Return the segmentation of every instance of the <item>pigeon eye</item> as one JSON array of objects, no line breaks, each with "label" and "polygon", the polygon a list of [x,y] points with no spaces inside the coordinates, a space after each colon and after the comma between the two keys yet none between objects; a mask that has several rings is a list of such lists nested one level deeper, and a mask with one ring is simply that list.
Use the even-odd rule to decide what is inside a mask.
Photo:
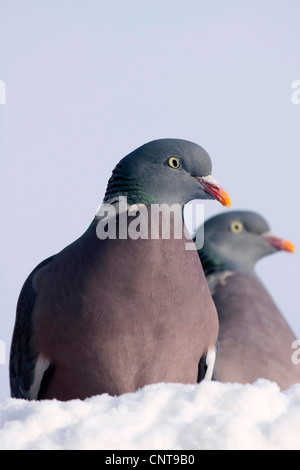
[{"label": "pigeon eye", "polygon": [[242,232],[243,230],[243,224],[241,222],[237,221],[233,221],[230,226],[232,232],[236,234],[238,234]]},{"label": "pigeon eye", "polygon": [[180,158],[179,158],[175,156],[170,156],[168,160],[168,164],[171,168],[176,169],[177,169],[181,166],[181,162]]}]

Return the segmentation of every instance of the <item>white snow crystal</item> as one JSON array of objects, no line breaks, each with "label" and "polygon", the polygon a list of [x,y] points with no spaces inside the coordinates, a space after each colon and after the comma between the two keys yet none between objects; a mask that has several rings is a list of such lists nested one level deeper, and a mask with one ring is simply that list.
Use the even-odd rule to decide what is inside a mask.
[{"label": "white snow crystal", "polygon": [[300,384],[292,387],[285,392],[280,392],[278,385],[263,379],[251,385],[229,384],[203,381],[200,385],[166,384],[156,384],[147,386],[137,392],[116,397],[112,397],[107,394],[90,398],[83,401],[75,400],[64,402],[53,400],[36,402],[14,399],[8,399],[0,403],[0,449],[61,449],[154,450],[249,449],[300,449]]}]

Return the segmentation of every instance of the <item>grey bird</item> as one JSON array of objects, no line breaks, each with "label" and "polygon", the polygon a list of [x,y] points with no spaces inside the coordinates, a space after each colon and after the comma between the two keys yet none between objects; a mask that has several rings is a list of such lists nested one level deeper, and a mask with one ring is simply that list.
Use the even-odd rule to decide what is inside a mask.
[{"label": "grey bird", "polygon": [[293,253],[295,249],[293,244],[272,234],[266,220],[258,214],[250,211],[233,211],[210,218],[204,225],[204,245],[199,254],[218,314],[220,326],[218,353],[214,371],[214,379],[221,382],[252,383],[260,377],[277,382],[281,389],[286,389],[293,384],[300,382],[300,367],[292,363],[292,345],[296,338],[290,327],[256,273],[255,265],[263,257],[282,250]]},{"label": "grey bird", "polygon": [[[186,250],[186,243],[193,243],[185,233],[182,220],[183,205],[193,199],[216,199],[224,205],[230,205],[229,196],[211,176],[211,160],[206,151],[197,144],[179,139],[160,139],[143,145],[122,159],[114,170],[107,186],[103,204],[89,227],[81,237],[57,254],[40,263],[26,280],[19,297],[10,356],[10,381],[12,397],[30,399],[81,399],[103,393],[114,395],[135,391],[147,384],[161,382],[195,383],[203,378],[210,379],[212,375],[218,331],[217,313],[208,288],[197,251]],[[173,229],[175,225],[175,212],[167,219],[154,219],[150,208],[164,206],[163,215],[168,215],[168,205],[175,205],[180,208],[180,237],[171,231],[169,238],[163,236],[162,229]],[[119,197],[127,198],[125,210]]]}]

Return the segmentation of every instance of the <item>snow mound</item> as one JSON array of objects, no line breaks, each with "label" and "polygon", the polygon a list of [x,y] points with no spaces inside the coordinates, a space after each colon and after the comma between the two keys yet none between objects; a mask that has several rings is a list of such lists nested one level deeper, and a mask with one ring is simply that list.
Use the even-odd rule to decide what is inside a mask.
[{"label": "snow mound", "polygon": [[159,450],[232,449],[300,449],[300,384],[292,387],[285,392],[280,392],[277,384],[264,380],[260,380],[251,385],[225,384],[214,382],[203,382],[198,385],[166,384],[156,384],[147,386],[137,392],[116,397],[105,395],[97,396],[83,401],[77,400],[62,402],[55,400],[36,402],[29,402],[24,400],[8,399],[0,404],[0,449],[83,449],[128,450],[136,449]]}]

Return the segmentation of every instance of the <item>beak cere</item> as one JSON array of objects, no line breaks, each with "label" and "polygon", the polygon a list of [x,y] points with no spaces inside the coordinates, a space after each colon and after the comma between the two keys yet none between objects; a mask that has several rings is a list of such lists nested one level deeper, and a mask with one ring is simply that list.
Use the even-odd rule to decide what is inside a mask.
[{"label": "beak cere", "polygon": [[231,201],[230,198],[228,194],[211,175],[207,175],[209,176],[201,177],[196,177],[203,187],[204,192],[205,192],[221,203],[222,205],[228,207],[229,209],[231,205]]},{"label": "beak cere", "polygon": [[290,242],[290,241],[282,239],[271,233],[272,232],[268,232],[261,235],[264,240],[271,246],[281,251],[286,251],[291,253],[295,253],[296,251],[295,245]]}]

